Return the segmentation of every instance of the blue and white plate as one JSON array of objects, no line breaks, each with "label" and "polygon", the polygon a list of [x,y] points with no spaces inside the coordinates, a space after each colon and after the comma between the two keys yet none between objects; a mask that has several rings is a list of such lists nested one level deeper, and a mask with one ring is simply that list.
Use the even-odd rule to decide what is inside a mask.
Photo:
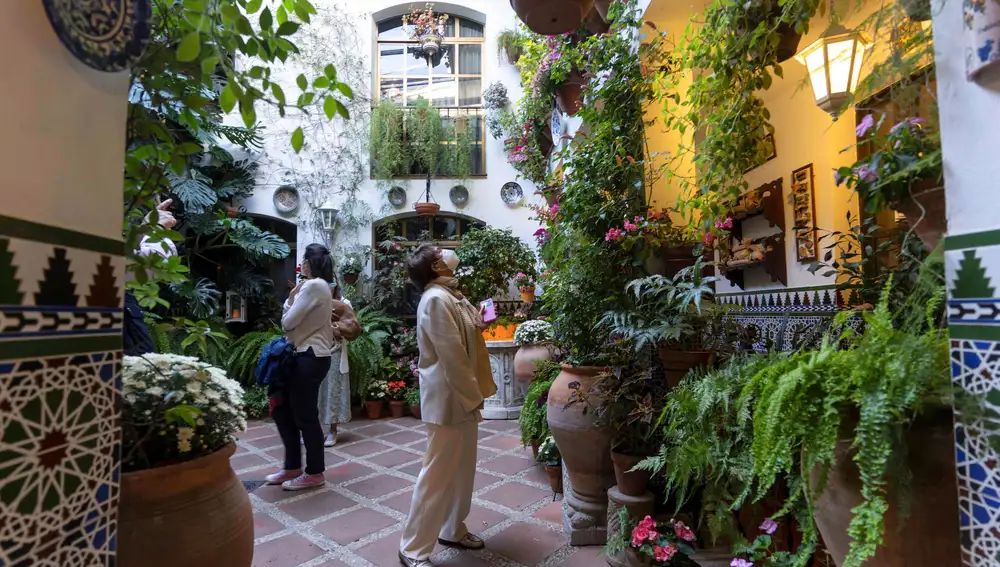
[{"label": "blue and white plate", "polygon": [[388,195],[388,199],[391,205],[398,208],[404,205],[406,201],[406,193],[403,188],[398,186],[394,186],[389,190]]},{"label": "blue and white plate", "polygon": [[468,202],[469,193],[466,187],[457,184],[456,186],[452,187],[449,193],[450,200],[456,205],[463,205]]},{"label": "blue and white plate", "polygon": [[554,143],[558,144],[565,131],[565,126],[562,119],[562,113],[556,106],[553,110],[551,117],[551,135]]},{"label": "blue and white plate", "polygon": [[116,72],[128,69],[140,58],[149,40],[152,13],[150,0],[41,0],[54,31],[66,48],[79,60],[90,67],[105,72]]},{"label": "blue and white plate", "polygon": [[504,202],[505,203],[512,206],[517,205],[523,200],[523,192],[521,186],[515,182],[507,182],[502,186],[501,193],[501,197]]}]

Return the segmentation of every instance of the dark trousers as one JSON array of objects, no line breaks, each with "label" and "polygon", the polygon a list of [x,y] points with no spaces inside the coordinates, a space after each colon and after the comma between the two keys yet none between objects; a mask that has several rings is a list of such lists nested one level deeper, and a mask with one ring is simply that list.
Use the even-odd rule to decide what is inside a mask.
[{"label": "dark trousers", "polygon": [[325,470],[324,447],[324,433],[319,420],[318,405],[319,388],[327,374],[331,364],[331,357],[317,357],[310,349],[295,355],[291,371],[285,375],[282,404],[275,407],[271,415],[278,429],[285,451],[284,470],[297,470],[302,468],[302,451],[300,439],[304,442],[306,450],[306,474],[321,474]]}]

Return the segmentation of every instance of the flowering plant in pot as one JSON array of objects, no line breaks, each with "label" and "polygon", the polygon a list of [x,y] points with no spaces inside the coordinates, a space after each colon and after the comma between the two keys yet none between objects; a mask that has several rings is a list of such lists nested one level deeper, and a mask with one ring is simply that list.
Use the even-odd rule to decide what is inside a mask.
[{"label": "flowering plant in pot", "polygon": [[363,269],[362,255],[355,252],[350,252],[344,255],[344,260],[339,267],[340,274],[346,283],[352,284],[356,282]]},{"label": "flowering plant in pot", "polygon": [[448,18],[448,14],[436,14],[433,10],[433,4],[428,2],[423,9],[413,8],[410,13],[402,18],[403,25],[407,27],[409,36],[413,40],[419,42],[425,54],[431,56],[437,53],[444,35],[444,28]]},{"label": "flowering plant in pot", "polygon": [[366,416],[370,419],[379,419],[382,415],[385,404],[389,396],[388,387],[388,383],[385,379],[377,378],[370,382],[365,394],[365,406]]},{"label": "flowering plant in pot", "polygon": [[[243,486],[230,467],[229,458],[235,451],[235,435],[246,427],[242,405],[243,389],[222,370],[191,357],[172,354],[148,354],[140,357],[124,357],[122,364],[122,458],[121,504],[119,508],[118,558],[120,565],[135,566],[148,564],[146,552],[162,540],[181,541],[187,545],[178,550],[180,560],[191,565],[210,557],[216,564],[249,566],[253,552],[253,531],[252,508]],[[214,525],[226,526],[218,541],[202,533],[203,523],[190,521],[201,516],[213,518]]]},{"label": "flowering plant in pot", "polygon": [[387,381],[386,384],[387,396],[389,400],[390,411],[393,418],[399,418],[404,416],[406,405],[406,397],[407,389],[406,382],[401,380]]},{"label": "flowering plant in pot", "polygon": [[681,520],[658,521],[648,515],[638,521],[631,517],[627,509],[623,507],[620,512],[620,519],[621,530],[619,538],[608,542],[607,551],[609,556],[624,554],[630,555],[644,565],[678,565],[687,563],[679,561],[679,556],[688,557],[695,554],[693,543],[695,539],[694,531]]},{"label": "flowering plant in pot", "polygon": [[420,396],[420,391],[419,387],[412,387],[406,390],[405,398],[406,402],[410,409],[412,415],[416,418],[421,419],[420,405],[421,401]]},{"label": "flowering plant in pot", "polygon": [[533,276],[526,274],[522,272],[518,272],[515,276],[515,284],[518,288],[524,303],[532,303],[535,298],[535,289],[536,283]]},{"label": "flowering plant in pot", "polygon": [[891,208],[903,213],[911,227],[915,230],[929,251],[937,247],[946,226],[944,189],[942,184],[943,164],[939,133],[922,118],[909,117],[892,126],[885,136],[879,135],[885,116],[876,121],[873,115],[867,114],[856,128],[857,137],[877,149],[864,159],[835,170],[835,183],[856,190],[871,213]]},{"label": "flowering plant in pot", "polygon": [[519,325],[515,330],[513,338],[515,344],[520,346],[514,357],[514,371],[515,379],[521,382],[528,382],[532,380],[541,362],[551,360],[555,354],[551,343],[553,339],[552,326],[548,321],[537,319],[527,321]]},{"label": "flowering plant in pot", "polygon": [[554,438],[549,433],[540,444],[537,458],[544,466],[550,482],[550,487],[554,494],[563,494],[562,481],[562,475],[561,456]]}]

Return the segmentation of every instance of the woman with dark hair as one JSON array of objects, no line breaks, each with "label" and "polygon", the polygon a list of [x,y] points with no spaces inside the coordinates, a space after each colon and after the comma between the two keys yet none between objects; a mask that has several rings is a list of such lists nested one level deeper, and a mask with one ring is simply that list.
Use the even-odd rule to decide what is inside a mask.
[{"label": "woman with dark hair", "polygon": [[455,275],[459,262],[455,252],[424,243],[413,253],[407,263],[410,279],[423,293],[417,311],[418,366],[422,419],[427,425],[427,449],[413,494],[409,515],[402,532],[399,559],[406,567],[430,567],[429,558],[436,544],[467,549],[482,549],[485,545],[482,539],[470,533],[465,523],[471,507],[477,457],[478,425],[484,400],[497,393],[482,332],[485,326],[480,312],[467,301],[459,291]]},{"label": "woman with dark hair", "polygon": [[[333,260],[330,250],[319,244],[311,244],[306,248],[302,265],[303,280],[294,287],[283,307],[282,326],[286,333],[287,340],[295,347],[294,361],[284,380],[284,387],[271,402],[272,408],[271,415],[278,429],[285,451],[285,462],[282,470],[267,477],[268,484],[281,484],[285,490],[301,490],[325,485],[324,434],[319,418],[318,405],[319,389],[331,366],[331,352],[334,346],[333,299],[330,286],[333,282]],[[301,438],[306,450],[306,466],[303,472]]]}]

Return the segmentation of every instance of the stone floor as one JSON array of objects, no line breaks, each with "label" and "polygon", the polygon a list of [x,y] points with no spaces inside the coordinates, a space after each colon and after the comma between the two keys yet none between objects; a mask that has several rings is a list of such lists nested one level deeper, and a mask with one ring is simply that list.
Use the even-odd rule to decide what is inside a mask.
[{"label": "stone floor", "polygon": [[[397,553],[401,526],[406,514],[425,445],[424,425],[413,418],[359,422],[344,427],[339,445],[327,451],[327,487],[311,492],[284,492],[278,487],[263,486],[250,493],[255,512],[256,541],[253,567],[398,567]],[[561,502],[554,501],[545,472],[531,460],[530,450],[520,447],[517,421],[487,421],[480,425],[479,461],[472,512],[467,522],[470,529],[487,540],[487,550],[467,553],[439,547],[432,559],[439,567],[607,567],[601,548],[572,548],[561,526]],[[241,436],[232,463],[242,481],[258,481],[278,467],[283,451],[273,423],[256,422]]]}]

